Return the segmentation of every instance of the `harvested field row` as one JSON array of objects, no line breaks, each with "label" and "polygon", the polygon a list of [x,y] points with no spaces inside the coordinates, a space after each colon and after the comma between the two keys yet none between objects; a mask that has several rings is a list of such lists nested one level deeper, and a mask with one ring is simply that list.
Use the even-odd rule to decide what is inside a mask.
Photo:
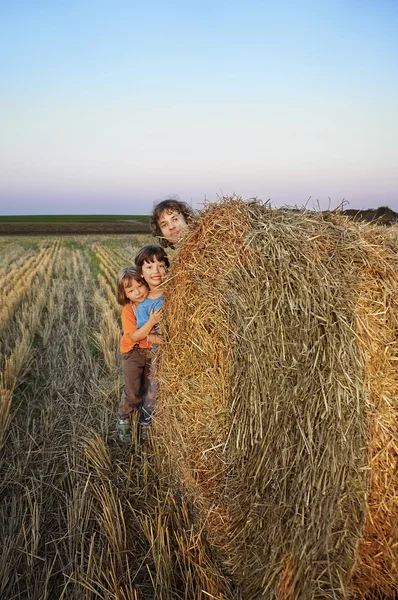
[{"label": "harvested field row", "polygon": [[[58,252],[58,244],[54,243],[42,255],[42,262],[32,267],[31,272],[24,273],[23,280],[24,284],[28,283],[31,287],[20,286],[11,301],[6,305],[1,313],[3,329],[6,324],[10,326],[8,330],[3,332],[0,362],[1,369],[0,376],[0,440],[3,441],[10,419],[11,401],[14,389],[29,366],[30,354],[34,337],[39,327],[42,312],[47,299],[46,293],[50,285],[53,268]],[[8,322],[13,312],[18,301],[22,302],[20,308],[12,324]]]},{"label": "harvested field row", "polygon": [[140,513],[145,482],[141,481],[142,468],[127,450],[117,448],[110,440],[119,392],[119,375],[113,364],[112,375],[107,372],[106,356],[97,353],[95,333],[103,334],[108,314],[97,302],[100,292],[89,268],[89,252],[74,247],[72,251],[64,247],[58,257],[59,266],[45,295],[45,310],[41,309],[39,326],[31,330],[36,342],[30,346],[29,370],[20,378],[14,391],[11,419],[2,430],[4,437],[0,452],[2,478],[0,488],[2,510],[0,515],[1,567],[0,598],[70,598],[153,598],[153,585],[148,568],[151,564],[148,545],[142,529]]},{"label": "harvested field row", "polygon": [[18,307],[20,303],[29,291],[31,287],[37,287],[50,278],[55,256],[58,249],[59,243],[53,242],[47,247],[42,248],[37,256],[30,257],[19,266],[11,270],[5,278],[2,284],[0,296],[1,303],[0,318],[0,331],[4,328],[10,318]]},{"label": "harvested field row", "polygon": [[8,275],[11,270],[17,267],[25,262],[28,258],[34,254],[35,250],[32,248],[26,248],[21,245],[16,243],[6,245],[6,251],[0,251],[1,262],[0,263],[0,285]]},{"label": "harvested field row", "polygon": [[53,246],[52,241],[48,244],[38,244],[38,248],[36,253],[32,255],[32,253],[27,250],[21,255],[19,253],[17,260],[8,265],[7,271],[1,280],[2,287],[1,288],[1,293],[4,298],[13,290],[18,279],[24,277],[25,273],[32,270],[33,268],[40,263],[47,250]]}]

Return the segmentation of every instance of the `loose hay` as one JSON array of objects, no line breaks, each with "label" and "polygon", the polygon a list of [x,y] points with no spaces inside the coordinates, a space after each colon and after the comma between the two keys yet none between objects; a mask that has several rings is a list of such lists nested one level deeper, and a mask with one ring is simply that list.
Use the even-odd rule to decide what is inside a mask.
[{"label": "loose hay", "polygon": [[[210,581],[204,576],[197,583],[197,598],[232,596],[247,599],[264,598],[334,598],[392,595],[398,588],[397,557],[398,542],[397,407],[397,262],[392,243],[373,226],[357,225],[340,216],[281,210],[233,199],[209,207],[174,258],[172,277],[165,294],[168,341],[159,356],[160,402],[156,424],[158,468],[191,508],[194,523],[211,548],[211,561],[217,573]],[[200,574],[207,559],[196,552],[192,560]]]}]

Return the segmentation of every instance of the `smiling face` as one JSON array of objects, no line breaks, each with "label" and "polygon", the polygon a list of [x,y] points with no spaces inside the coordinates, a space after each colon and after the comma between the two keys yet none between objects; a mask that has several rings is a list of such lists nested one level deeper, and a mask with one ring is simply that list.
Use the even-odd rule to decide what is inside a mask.
[{"label": "smiling face", "polygon": [[134,279],[129,281],[125,281],[124,290],[126,297],[133,303],[137,304],[145,300],[148,295],[149,291],[146,285]]},{"label": "smiling face", "polygon": [[149,261],[144,261],[141,268],[142,272],[142,276],[151,290],[152,290],[160,285],[164,282],[167,270],[165,262],[158,260],[154,255],[153,260]]},{"label": "smiling face", "polygon": [[179,241],[183,236],[187,227],[187,223],[182,213],[181,213],[173,209],[167,208],[161,212],[159,217],[158,224],[163,237],[169,242],[173,244]]}]

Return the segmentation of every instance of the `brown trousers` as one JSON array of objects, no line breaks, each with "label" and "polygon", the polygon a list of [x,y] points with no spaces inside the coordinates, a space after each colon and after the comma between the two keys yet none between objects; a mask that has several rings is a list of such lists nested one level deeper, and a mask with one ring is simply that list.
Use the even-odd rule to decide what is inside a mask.
[{"label": "brown trousers", "polygon": [[123,370],[124,376],[124,387],[121,396],[119,407],[119,417],[126,418],[138,407],[146,393],[148,388],[148,377],[150,365],[150,358],[147,350],[135,346],[132,350],[122,355]]}]

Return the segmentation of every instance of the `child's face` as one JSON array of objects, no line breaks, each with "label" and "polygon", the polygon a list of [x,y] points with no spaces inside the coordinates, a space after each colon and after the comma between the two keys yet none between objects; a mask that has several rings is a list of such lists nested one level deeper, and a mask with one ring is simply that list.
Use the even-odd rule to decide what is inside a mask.
[{"label": "child's face", "polygon": [[153,257],[153,262],[144,262],[142,266],[142,275],[151,290],[159,286],[164,282],[167,269],[165,264],[163,261],[159,261],[156,257]]},{"label": "child's face", "polygon": [[135,280],[130,280],[132,281],[126,283],[124,290],[126,296],[131,302],[135,303],[139,303],[146,299],[148,295],[149,291],[147,286]]},{"label": "child's face", "polygon": [[183,214],[171,209],[165,209],[159,216],[158,224],[164,238],[171,243],[174,243],[180,240],[184,233],[184,230],[188,227]]}]

